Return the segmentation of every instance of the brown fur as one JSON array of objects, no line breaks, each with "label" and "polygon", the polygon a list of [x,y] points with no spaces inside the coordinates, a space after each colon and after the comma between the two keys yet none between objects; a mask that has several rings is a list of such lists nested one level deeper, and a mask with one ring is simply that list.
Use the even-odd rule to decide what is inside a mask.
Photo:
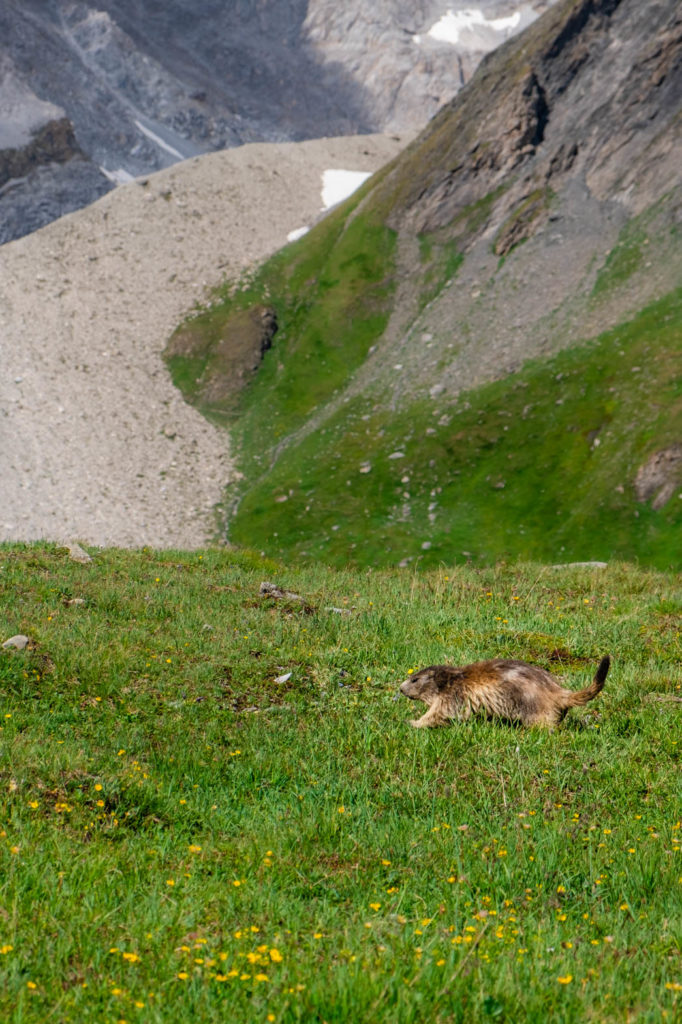
[{"label": "brown fur", "polygon": [[586,704],[601,692],[610,666],[610,658],[607,654],[601,661],[591,684],[581,691],[564,689],[551,674],[543,669],[520,661],[496,659],[463,666],[430,666],[409,677],[400,687],[400,692],[414,700],[422,700],[429,708],[422,717],[410,723],[417,728],[442,725],[453,719],[467,721],[472,714],[483,713],[488,717],[497,717],[528,726],[539,725],[552,728],[561,722],[570,708]]}]

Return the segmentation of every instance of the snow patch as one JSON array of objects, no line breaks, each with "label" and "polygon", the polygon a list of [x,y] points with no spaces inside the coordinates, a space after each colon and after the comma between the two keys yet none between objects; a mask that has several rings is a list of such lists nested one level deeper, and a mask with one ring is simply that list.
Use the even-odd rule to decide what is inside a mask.
[{"label": "snow patch", "polygon": [[139,120],[135,120],[135,125],[144,135],[161,148],[179,160],[185,159],[184,155],[178,150],[169,144],[158,135],[143,125]]},{"label": "snow patch", "polygon": [[115,169],[111,171],[107,170],[104,166],[100,165],[99,168],[102,173],[105,177],[116,185],[126,184],[134,180],[134,176],[122,168]]},{"label": "snow patch", "polygon": [[[522,15],[520,10],[507,17],[495,18],[488,20],[480,9],[471,8],[454,12],[450,9],[428,31],[427,36],[441,42],[446,42],[454,45],[462,42],[462,35],[483,29],[491,30],[498,33],[511,34],[520,26]],[[414,41],[419,44],[425,38],[415,34]]]},{"label": "snow patch", "polygon": [[304,235],[309,231],[309,226],[304,226],[299,228],[295,229],[288,233],[287,238],[287,242],[292,242],[297,240]]},{"label": "snow patch", "polygon": [[324,170],[322,177],[323,182],[322,189],[322,195],[323,209],[328,209],[347,198],[371,176],[371,172],[361,171],[354,171],[339,169]]}]

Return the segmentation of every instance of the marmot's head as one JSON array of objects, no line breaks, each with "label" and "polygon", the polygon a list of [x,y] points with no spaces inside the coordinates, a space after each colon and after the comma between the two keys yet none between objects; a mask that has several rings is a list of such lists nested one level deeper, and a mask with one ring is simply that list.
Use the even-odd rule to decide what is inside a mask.
[{"label": "marmot's head", "polygon": [[436,683],[435,674],[431,668],[426,668],[412,675],[401,684],[400,689],[401,693],[411,699],[416,700],[421,700],[430,706],[438,695],[438,688]]}]

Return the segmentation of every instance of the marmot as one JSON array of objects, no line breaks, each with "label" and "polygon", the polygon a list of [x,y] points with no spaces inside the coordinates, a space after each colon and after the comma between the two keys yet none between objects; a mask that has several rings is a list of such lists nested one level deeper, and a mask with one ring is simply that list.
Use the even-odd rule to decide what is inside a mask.
[{"label": "marmot", "polygon": [[580,691],[565,690],[547,670],[516,660],[493,659],[462,666],[430,666],[409,677],[400,687],[400,692],[412,700],[421,700],[429,706],[423,717],[410,723],[416,727],[429,727],[442,725],[453,719],[465,721],[473,714],[481,712],[488,717],[495,717],[529,726],[540,725],[552,728],[561,722],[570,708],[586,704],[601,692],[610,667],[610,656],[602,657],[591,685]]}]

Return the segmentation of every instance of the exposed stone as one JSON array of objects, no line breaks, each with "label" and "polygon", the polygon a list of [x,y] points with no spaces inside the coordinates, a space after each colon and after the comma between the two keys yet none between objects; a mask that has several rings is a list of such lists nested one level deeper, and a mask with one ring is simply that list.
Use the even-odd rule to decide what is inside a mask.
[{"label": "exposed stone", "polygon": [[305,599],[302,596],[288,590],[284,590],[276,585],[266,581],[264,581],[260,584],[259,591],[260,596],[305,603]]},{"label": "exposed stone", "polygon": [[563,563],[551,565],[550,568],[555,569],[578,568],[603,569],[607,567],[608,563],[601,561],[578,561],[580,562]]},{"label": "exposed stone", "polygon": [[224,326],[219,337],[215,337],[210,311],[180,327],[171,338],[164,354],[171,362],[178,357],[202,362],[204,371],[188,389],[187,398],[213,411],[230,412],[235,399],[259,368],[265,353],[271,346],[278,327],[275,311],[269,307],[255,306],[245,310],[236,310]]},{"label": "exposed stone", "polygon": [[11,637],[2,644],[3,649],[12,649],[23,650],[30,644],[30,638],[27,636],[22,634],[18,634]]},{"label": "exposed stone", "polygon": [[651,500],[652,508],[656,510],[661,509],[673,496],[682,485],[682,445],[676,444],[653,453],[649,458],[639,469],[635,478],[634,486],[637,499],[641,504]]},{"label": "exposed stone", "polygon": [[76,141],[73,124],[68,118],[50,121],[34,132],[29,142],[24,147],[0,149],[0,188],[13,178],[18,178],[28,175],[38,166],[53,163],[65,163],[75,158],[83,158],[84,154]]},{"label": "exposed stone", "polygon": [[65,545],[68,551],[70,559],[84,564],[92,562],[91,556],[76,542],[70,542]]}]

